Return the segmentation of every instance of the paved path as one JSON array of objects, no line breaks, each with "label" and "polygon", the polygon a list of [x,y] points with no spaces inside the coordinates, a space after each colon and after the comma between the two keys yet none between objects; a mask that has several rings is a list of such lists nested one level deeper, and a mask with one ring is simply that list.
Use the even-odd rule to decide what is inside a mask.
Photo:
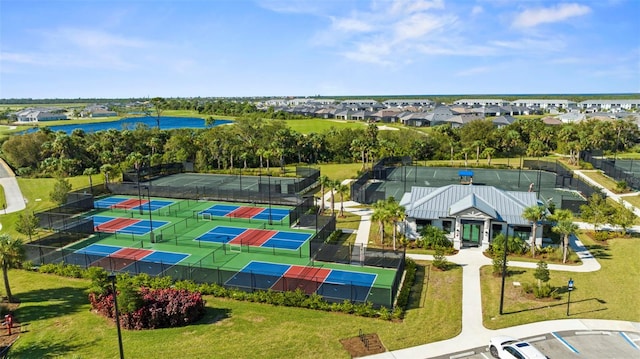
[{"label": "paved path", "polygon": [[[26,204],[17,181],[13,172],[3,159],[0,158],[0,185],[3,187],[6,200],[6,210],[0,207],[0,214],[10,213],[20,211],[26,208]],[[0,204],[1,207],[4,204]]]},{"label": "paved path", "polygon": [[[495,330],[486,329],[483,324],[480,280],[480,267],[493,264],[490,258],[486,258],[480,248],[464,248],[455,255],[447,257],[449,261],[461,265],[463,269],[462,318],[462,329],[460,334],[453,338],[446,340],[379,354],[368,357],[377,359],[434,357],[486,345],[491,337],[498,335],[508,335],[516,337],[526,337],[540,335],[554,331],[571,330],[600,330],[640,332],[640,323],[635,322],[591,319],[570,319],[539,322]],[[602,267],[577,238],[573,235],[570,239],[570,245],[582,261],[581,265],[548,264],[548,269],[556,271],[581,272],[598,271]],[[357,202],[344,202],[345,211],[359,215],[361,219],[355,243],[366,247],[371,226],[371,218],[372,210],[363,208]],[[536,268],[537,263],[532,262],[509,261],[509,267]],[[428,255],[408,254],[407,256],[417,260],[432,260],[434,256]],[[597,183],[589,179],[580,171],[573,171],[579,176],[587,180],[594,185],[600,187]],[[621,196],[604,189],[606,195],[618,201]],[[577,222],[580,228],[593,228],[589,224]],[[327,191],[325,204],[330,207],[330,192]],[[640,209],[631,207],[636,214],[640,215]],[[630,229],[640,232],[640,226]],[[338,202],[333,205],[339,210],[340,203]],[[624,202],[626,206],[631,206],[628,202]]]}]

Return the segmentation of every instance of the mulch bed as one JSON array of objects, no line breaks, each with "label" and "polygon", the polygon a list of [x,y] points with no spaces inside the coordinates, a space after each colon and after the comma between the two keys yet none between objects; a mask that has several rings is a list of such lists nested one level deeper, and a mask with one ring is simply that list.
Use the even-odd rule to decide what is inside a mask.
[{"label": "mulch bed", "polygon": [[[1,353],[16,340],[17,340],[21,332],[20,324],[14,317],[14,326],[12,329],[12,334],[8,335],[6,327],[4,325],[0,326],[0,353]],[[2,305],[5,307],[12,313],[19,307],[19,303],[9,303],[3,300]],[[4,321],[4,318],[0,318],[0,322]]]},{"label": "mulch bed", "polygon": [[343,339],[339,340],[347,352],[348,351],[352,358],[366,356],[385,352],[386,350],[384,347],[377,334],[374,333],[370,334],[363,334],[359,336]]}]

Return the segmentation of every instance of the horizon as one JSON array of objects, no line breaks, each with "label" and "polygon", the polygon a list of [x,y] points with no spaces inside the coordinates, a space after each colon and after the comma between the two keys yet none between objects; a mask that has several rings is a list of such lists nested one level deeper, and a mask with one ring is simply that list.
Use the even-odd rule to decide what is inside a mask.
[{"label": "horizon", "polygon": [[0,99],[87,99],[164,98],[390,97],[494,96],[633,95],[640,93],[640,25],[640,0],[534,0],[517,2],[480,0],[355,0],[333,1],[294,0],[253,0],[205,2],[194,0],[153,2],[148,0],[121,1],[1,0],[0,5]]}]

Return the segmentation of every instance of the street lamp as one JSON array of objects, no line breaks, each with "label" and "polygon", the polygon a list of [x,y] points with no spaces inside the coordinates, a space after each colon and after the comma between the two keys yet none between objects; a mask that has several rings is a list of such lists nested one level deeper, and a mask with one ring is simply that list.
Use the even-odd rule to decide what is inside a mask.
[{"label": "street lamp", "polygon": [[569,316],[570,295],[574,288],[574,283],[572,279],[570,277],[567,288],[568,292],[567,309],[566,315]]},{"label": "street lamp", "polygon": [[505,286],[505,280],[507,272],[507,254],[508,246],[507,248],[508,238],[508,226],[507,229],[507,234],[504,238],[503,258],[502,267],[502,277],[501,290],[500,307],[499,312],[501,316],[503,313],[504,296]]},{"label": "street lamp", "polygon": [[155,243],[155,236],[153,231],[152,212],[150,190],[149,186],[145,186],[146,190],[147,190],[148,202],[149,221],[150,233],[150,241],[151,243]]},{"label": "street lamp", "polygon": [[119,317],[119,313],[117,301],[116,282],[116,275],[112,273],[112,274],[107,277],[111,282],[114,302],[115,313],[118,338],[119,349],[120,359],[124,359],[124,355],[122,341],[122,340]]}]

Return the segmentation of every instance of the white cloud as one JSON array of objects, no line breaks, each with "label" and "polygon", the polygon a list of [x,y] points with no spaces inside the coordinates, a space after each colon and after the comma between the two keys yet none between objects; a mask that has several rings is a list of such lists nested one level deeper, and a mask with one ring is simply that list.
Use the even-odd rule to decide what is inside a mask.
[{"label": "white cloud", "polygon": [[444,8],[444,4],[443,0],[394,0],[392,5],[390,9],[390,13],[395,14],[411,14],[416,12],[420,12],[432,9],[440,9]]},{"label": "white cloud", "polygon": [[356,17],[344,18],[340,18],[332,17],[333,28],[339,31],[352,32],[369,32],[373,30],[373,26],[368,22],[363,21],[355,18]]},{"label": "white cloud", "polygon": [[395,36],[396,41],[419,39],[430,33],[443,28],[448,24],[455,22],[455,18],[444,16],[439,17],[424,13],[419,13],[411,16],[405,20],[399,21],[394,24]]},{"label": "white cloud", "polygon": [[473,7],[471,13],[472,16],[478,15],[484,12],[484,10],[482,6],[477,5]]},{"label": "white cloud", "polygon": [[564,3],[556,6],[545,8],[528,9],[519,14],[512,23],[512,26],[518,28],[527,28],[534,27],[540,24],[547,23],[561,22],[573,17],[582,16],[591,12],[591,8],[587,6],[574,3]]}]

